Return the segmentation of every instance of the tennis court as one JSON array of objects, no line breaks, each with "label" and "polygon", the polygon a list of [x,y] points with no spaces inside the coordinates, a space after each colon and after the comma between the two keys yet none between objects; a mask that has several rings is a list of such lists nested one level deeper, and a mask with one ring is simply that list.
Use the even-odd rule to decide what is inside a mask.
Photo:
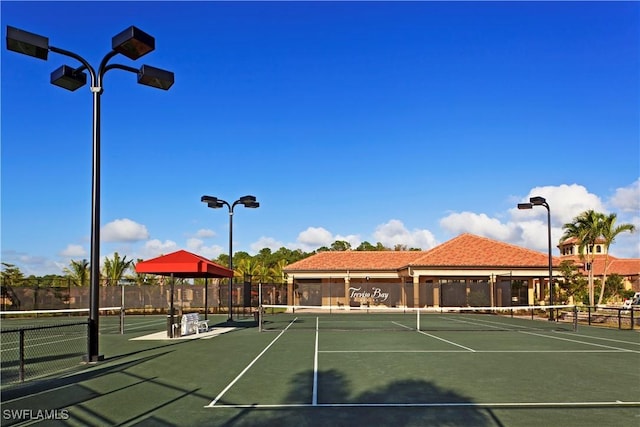
[{"label": "tennis court", "polygon": [[[343,313],[275,312],[263,318],[262,333],[251,319],[230,324],[210,322],[214,330],[189,339],[139,339],[166,328],[166,316],[126,316],[124,334],[101,332],[101,348],[105,361],[53,379],[2,390],[3,425],[29,425],[40,411],[50,411],[47,425],[269,426],[274,425],[319,426],[389,425],[394,426],[596,426],[636,425],[640,424],[640,336],[637,331],[581,326],[574,331],[573,324],[485,313],[423,313],[419,321],[416,315],[368,313],[364,316]],[[217,335],[215,331],[234,326]]]}]

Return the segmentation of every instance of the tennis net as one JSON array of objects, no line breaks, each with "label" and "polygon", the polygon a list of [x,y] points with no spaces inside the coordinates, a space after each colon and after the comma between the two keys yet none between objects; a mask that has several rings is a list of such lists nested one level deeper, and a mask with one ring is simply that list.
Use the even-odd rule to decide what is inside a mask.
[{"label": "tennis net", "polygon": [[[54,326],[67,324],[86,323],[90,313],[90,308],[79,308],[77,309],[26,310],[22,311],[18,310],[14,310],[0,311],[1,323],[0,323],[2,331],[36,328],[41,328],[47,326]],[[124,310],[120,307],[105,307],[99,309],[99,315],[101,319],[105,319],[104,326],[108,326],[113,329],[118,329],[118,333],[123,325]]]},{"label": "tennis net", "polygon": [[260,330],[265,331],[298,330],[325,330],[344,331],[363,330],[422,331],[507,331],[530,330],[575,330],[577,326],[575,313],[576,307],[572,305],[502,307],[434,307],[426,308],[362,307],[343,307],[263,305],[260,310]]}]

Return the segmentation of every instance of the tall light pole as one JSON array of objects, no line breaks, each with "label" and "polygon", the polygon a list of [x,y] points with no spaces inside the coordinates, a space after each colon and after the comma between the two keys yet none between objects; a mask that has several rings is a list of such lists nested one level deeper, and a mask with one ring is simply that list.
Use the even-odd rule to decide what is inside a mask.
[{"label": "tall light pole", "polygon": [[[201,201],[208,204],[207,206],[214,209],[226,206],[228,207],[229,217],[229,269],[233,271],[233,214],[235,206],[241,204],[248,208],[258,208],[260,203],[256,201],[256,197],[251,195],[247,195],[240,198],[231,204],[224,200],[219,199],[216,197],[205,195],[201,197]],[[233,301],[232,292],[233,276],[229,278],[229,285],[228,306],[229,314],[228,321],[233,321],[232,310]]]},{"label": "tall light pole", "polygon": [[[531,209],[535,206],[544,206],[547,210],[548,236],[548,278],[549,284],[550,306],[554,305],[553,297],[554,297],[553,287],[552,256],[551,233],[550,212],[550,208],[545,198],[538,196],[529,198],[529,203],[520,203],[517,205],[518,209]],[[551,308],[549,318],[553,322],[554,318],[553,308]]]},{"label": "tall light pole", "polygon": [[51,73],[51,83],[73,92],[87,83],[86,69],[90,75],[90,89],[93,95],[93,149],[92,182],[91,234],[90,279],[90,296],[87,362],[96,362],[103,359],[99,354],[99,312],[100,212],[100,101],[103,90],[103,77],[109,69],[119,69],[137,74],[137,83],[166,90],[174,84],[174,76],[172,72],[145,65],[138,69],[125,65],[108,63],[116,54],[121,54],[130,59],[135,60],[155,49],[155,39],[134,26],[128,28],[112,38],[112,50],[105,55],[99,65],[97,71],[82,57],[75,53],[49,45],[48,38],[9,26],[7,26],[6,49],[44,60],[48,60],[48,52],[52,52],[75,59],[82,64],[77,68],[64,65]]}]

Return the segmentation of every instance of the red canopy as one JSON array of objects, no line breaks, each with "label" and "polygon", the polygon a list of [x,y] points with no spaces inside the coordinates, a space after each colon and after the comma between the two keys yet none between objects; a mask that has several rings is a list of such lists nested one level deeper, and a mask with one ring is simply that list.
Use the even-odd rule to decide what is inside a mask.
[{"label": "red canopy", "polygon": [[172,275],[176,277],[189,278],[203,278],[210,277],[215,278],[228,277],[233,277],[233,271],[198,255],[182,250],[145,261],[138,262],[135,267],[136,273],[142,273],[164,275]]}]

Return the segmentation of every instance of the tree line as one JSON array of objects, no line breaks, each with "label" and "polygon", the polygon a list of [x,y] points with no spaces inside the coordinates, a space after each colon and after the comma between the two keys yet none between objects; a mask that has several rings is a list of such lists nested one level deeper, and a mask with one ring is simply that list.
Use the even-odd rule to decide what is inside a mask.
[{"label": "tree line", "polygon": [[[263,248],[255,256],[241,250],[233,254],[234,277],[238,280],[247,280],[251,282],[274,283],[284,283],[286,279],[283,269],[288,265],[320,252],[327,251],[344,251],[351,250],[362,251],[421,250],[414,248],[408,249],[407,245],[397,245],[392,248],[387,247],[379,242],[374,245],[366,241],[354,249],[348,241],[336,240],[329,246],[323,246],[311,252],[305,252],[299,249],[290,249],[283,246],[274,252],[269,248]],[[90,262],[86,259],[80,260],[71,260],[68,266],[63,269],[63,275],[27,276],[15,265],[2,262],[2,271],[0,275],[3,285],[18,286],[18,284],[33,283],[45,287],[88,286],[90,279]],[[100,274],[100,281],[102,285],[117,285],[123,282],[140,285],[145,284],[157,284],[161,279],[154,275],[136,273],[135,265],[143,259],[130,259],[115,252],[113,256],[105,258]],[[229,266],[229,254],[222,254],[211,261],[223,266]],[[196,283],[204,279],[194,279]]]}]

